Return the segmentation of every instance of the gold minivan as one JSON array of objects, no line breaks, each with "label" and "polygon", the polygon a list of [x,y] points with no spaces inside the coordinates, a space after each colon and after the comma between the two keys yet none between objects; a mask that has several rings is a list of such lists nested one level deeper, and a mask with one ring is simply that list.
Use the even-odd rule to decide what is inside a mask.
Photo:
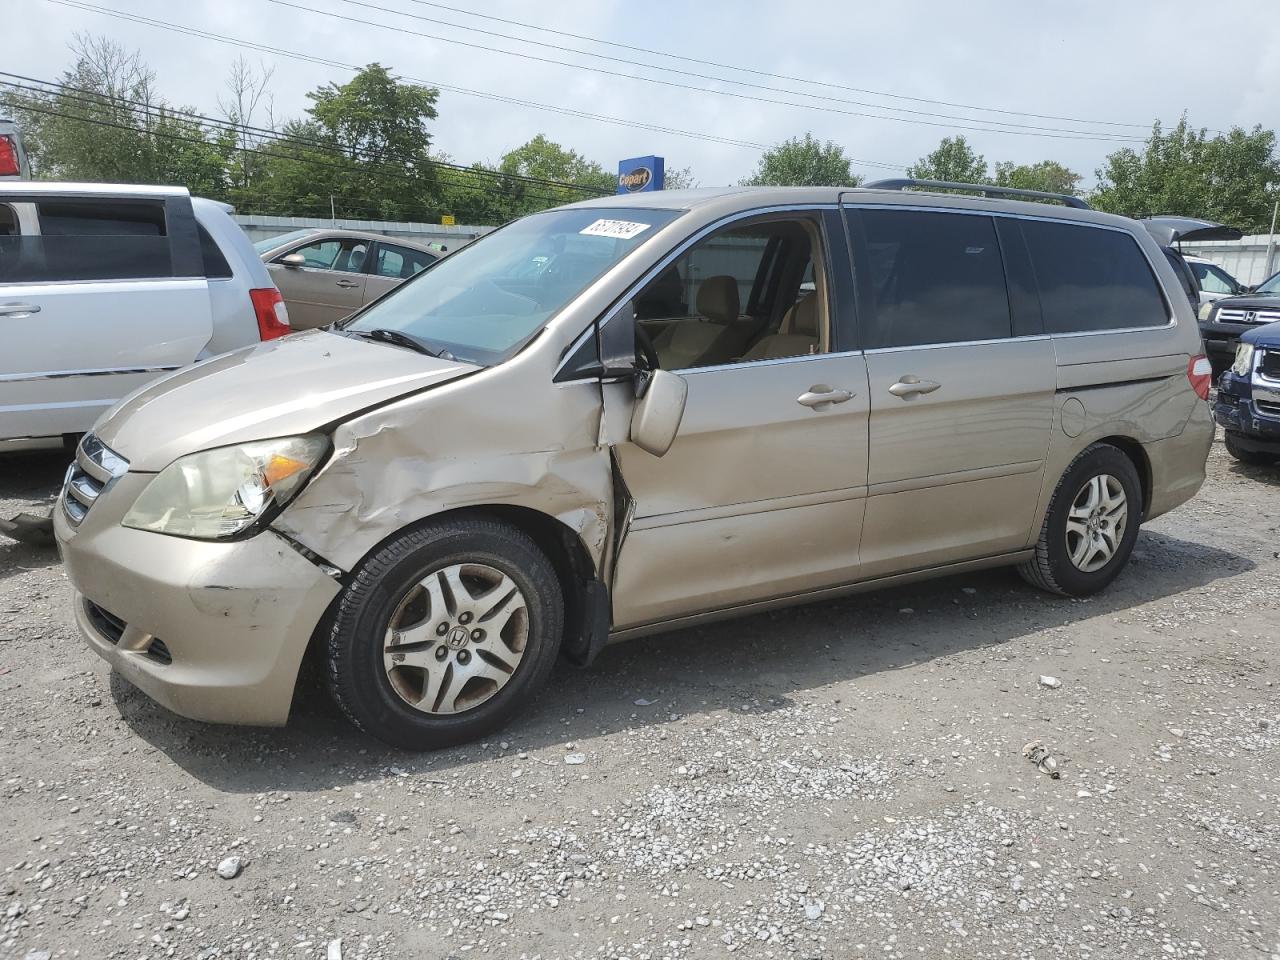
[{"label": "gold minivan", "polygon": [[1161,250],[1138,222],[1089,210],[1073,197],[1060,204],[926,191],[898,181],[880,189],[774,188],[652,193],[592,200],[534,214],[495,231],[437,263],[349,320],[205,360],[126,397],[81,443],[54,516],[80,628],[90,646],[131,682],[173,711],[208,722],[283,724],[307,650],[323,661],[334,698],[356,725],[390,743],[415,750],[453,744],[492,732],[528,704],[560,656],[585,664],[612,640],[918,579],[1010,564],[1045,591],[1081,597],[1107,586],[1128,561],[1140,524],[1190,499],[1201,485],[1212,436],[1208,371],[1194,314]]}]

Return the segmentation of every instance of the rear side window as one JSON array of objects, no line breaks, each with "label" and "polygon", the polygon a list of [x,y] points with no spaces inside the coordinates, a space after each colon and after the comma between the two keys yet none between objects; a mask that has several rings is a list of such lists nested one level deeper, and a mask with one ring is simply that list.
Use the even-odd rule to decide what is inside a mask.
[{"label": "rear side window", "polygon": [[1011,320],[1008,292],[1000,247],[991,217],[918,211],[862,209],[855,213],[862,227],[864,291],[872,305],[866,347],[877,348],[1010,338]]},{"label": "rear side window", "polygon": [[198,225],[198,229],[201,247],[204,275],[210,279],[227,279],[233,276],[231,268],[219,247],[207,230],[203,225]]},{"label": "rear side window", "polygon": [[408,279],[432,264],[437,258],[426,253],[409,248],[383,243],[379,243],[374,273],[383,277],[397,279]]},{"label": "rear side window", "polygon": [[1036,277],[1046,332],[1065,333],[1163,326],[1169,322],[1169,310],[1148,262],[1134,238],[1121,231],[1053,222],[1023,220],[1022,225]]},{"label": "rear side window", "polygon": [[0,283],[15,283],[169,278],[173,270],[163,202],[76,200],[40,200],[35,203],[41,235],[0,236]]}]

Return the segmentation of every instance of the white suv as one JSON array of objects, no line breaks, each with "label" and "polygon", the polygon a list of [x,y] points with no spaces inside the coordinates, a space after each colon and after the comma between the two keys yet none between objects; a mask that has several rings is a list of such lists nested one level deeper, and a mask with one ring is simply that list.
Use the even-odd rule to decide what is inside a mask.
[{"label": "white suv", "polygon": [[221,203],[191,197],[185,188],[144,186],[0,181],[0,328],[6,348],[0,356],[0,450],[28,439],[63,438],[83,433],[118,400],[161,375],[213,355],[290,332],[284,302],[248,239]]}]

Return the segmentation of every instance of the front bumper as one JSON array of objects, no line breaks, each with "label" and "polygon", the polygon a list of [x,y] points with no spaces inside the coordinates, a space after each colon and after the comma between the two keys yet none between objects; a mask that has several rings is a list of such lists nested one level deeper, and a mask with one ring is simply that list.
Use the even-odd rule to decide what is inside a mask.
[{"label": "front bumper", "polygon": [[1230,365],[1234,358],[1239,338],[1243,333],[1256,328],[1257,325],[1201,321],[1199,325],[1206,355],[1210,360],[1215,371],[1220,371]]},{"label": "front bumper", "polygon": [[[1214,420],[1227,431],[1233,434],[1233,440],[1244,449],[1262,453],[1280,453],[1280,401],[1280,397],[1273,392],[1241,381],[1229,372],[1221,378],[1214,406]],[[1269,406],[1264,412],[1259,406],[1259,398]]]},{"label": "front bumper", "polygon": [[68,522],[60,501],[54,510],[55,535],[73,588],[76,621],[87,644],[125,678],[166,708],[191,719],[233,724],[280,725],[287,721],[300,662],[310,638],[341,585],[269,529],[242,541],[219,543],[197,541],[126,528],[118,522],[151,476],[126,473],[97,503],[77,527]]}]

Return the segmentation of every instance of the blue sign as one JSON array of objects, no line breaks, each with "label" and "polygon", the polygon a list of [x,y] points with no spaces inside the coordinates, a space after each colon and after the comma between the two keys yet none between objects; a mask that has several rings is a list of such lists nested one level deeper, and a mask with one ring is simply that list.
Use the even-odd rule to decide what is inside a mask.
[{"label": "blue sign", "polygon": [[618,180],[616,194],[622,194],[662,190],[664,186],[664,158],[656,156],[645,156],[621,161],[618,168]]}]

